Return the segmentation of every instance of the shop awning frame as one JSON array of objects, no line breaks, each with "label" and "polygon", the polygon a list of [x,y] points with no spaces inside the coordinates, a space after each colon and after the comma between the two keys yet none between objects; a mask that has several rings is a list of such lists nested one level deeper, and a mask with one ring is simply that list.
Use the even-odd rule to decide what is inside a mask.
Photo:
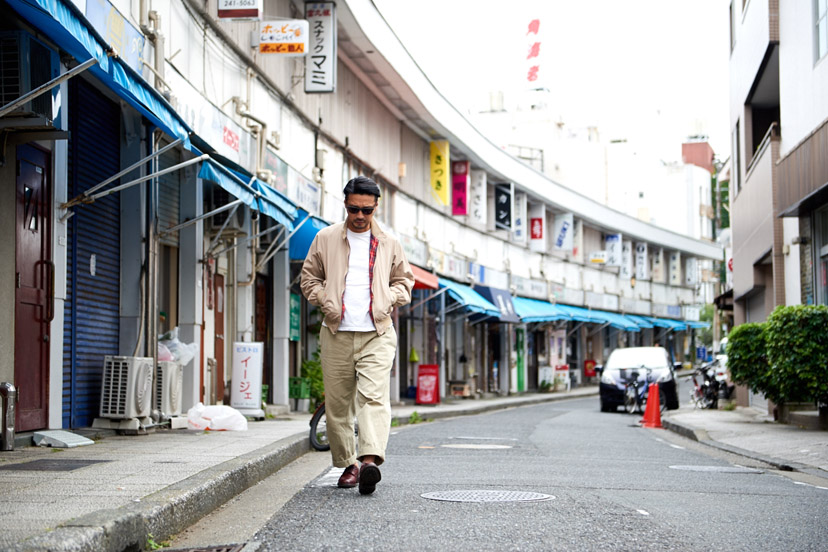
[{"label": "shop awning frame", "polygon": [[499,309],[494,305],[488,301],[471,287],[442,278],[438,279],[441,288],[446,288],[448,295],[458,303],[463,305],[467,311],[499,319],[501,314]]},{"label": "shop awning frame", "polygon": [[[82,63],[63,74],[39,86],[0,108],[0,118],[13,111],[17,107],[30,101],[49,91],[56,86],[88,69],[99,62],[95,57],[90,59]],[[110,56],[114,52],[108,52]]]},{"label": "shop awning frame", "polygon": [[521,297],[512,297],[513,303],[516,312],[523,323],[547,322],[558,321],[562,320],[567,321],[571,321],[572,317],[561,309],[556,305],[546,301]]}]

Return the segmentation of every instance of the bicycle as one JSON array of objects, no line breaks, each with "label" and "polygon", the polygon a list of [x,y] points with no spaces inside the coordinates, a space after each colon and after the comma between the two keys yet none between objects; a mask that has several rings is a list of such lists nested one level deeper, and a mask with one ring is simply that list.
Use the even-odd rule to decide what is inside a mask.
[{"label": "bicycle", "polygon": [[[639,381],[640,372],[633,368],[625,379],[624,398],[624,408],[627,413],[639,413],[643,412],[646,406],[648,397],[651,377],[653,369],[642,366],[639,368],[646,371],[646,375],[643,381]],[[661,413],[666,410],[666,395],[663,393],[659,393],[659,405]]]},{"label": "bicycle", "polygon": [[[330,444],[327,437],[326,410],[324,402],[321,402],[314,413],[310,421],[310,428],[309,437],[311,445],[316,451],[326,451],[330,450]],[[355,419],[354,426],[355,436],[358,436],[358,425]]]}]

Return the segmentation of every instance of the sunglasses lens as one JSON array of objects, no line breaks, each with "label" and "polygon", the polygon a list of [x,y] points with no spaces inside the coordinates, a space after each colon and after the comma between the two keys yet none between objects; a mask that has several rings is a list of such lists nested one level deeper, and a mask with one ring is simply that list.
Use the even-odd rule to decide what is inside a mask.
[{"label": "sunglasses lens", "polygon": [[371,215],[375,209],[371,207],[366,207],[362,208],[354,206],[347,206],[347,211],[352,214],[357,214],[361,211],[365,215]]}]

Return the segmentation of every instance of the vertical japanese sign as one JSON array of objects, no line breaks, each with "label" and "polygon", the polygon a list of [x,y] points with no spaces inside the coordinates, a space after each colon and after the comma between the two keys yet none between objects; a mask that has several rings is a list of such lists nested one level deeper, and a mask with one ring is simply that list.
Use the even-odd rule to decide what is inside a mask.
[{"label": "vertical japanese sign", "polygon": [[275,54],[287,57],[296,56],[304,56],[308,49],[308,39],[309,23],[305,20],[283,20],[279,21],[264,21],[260,23],[259,44],[259,54]]},{"label": "vertical japanese sign", "polygon": [[432,192],[437,201],[443,205],[449,205],[449,194],[450,178],[449,170],[450,166],[449,151],[449,143],[445,140],[439,140],[430,142],[431,175],[431,179]]},{"label": "vertical japanese sign", "polygon": [[301,300],[298,294],[291,293],[289,301],[290,312],[289,325],[289,341],[299,341],[300,339]]},{"label": "vertical japanese sign", "polygon": [[605,237],[606,265],[616,267],[621,265],[622,241],[622,236],[619,232],[615,234],[607,234]]},{"label": "vertical japanese sign", "polygon": [[584,263],[583,238],[583,222],[580,220],[576,220],[572,226],[573,230],[572,235],[572,261],[579,263]]},{"label": "vertical japanese sign", "polygon": [[649,268],[648,249],[647,243],[643,242],[636,242],[635,249],[635,276],[637,280],[648,280],[650,276]]},{"label": "vertical japanese sign", "polygon": [[556,214],[555,219],[553,233],[553,249],[557,250],[568,251],[573,250],[573,238],[574,234],[573,213]]},{"label": "vertical japanese sign", "polygon": [[336,15],[334,2],[314,2],[305,4],[305,15],[309,25],[309,51],[306,57],[305,78],[305,93],[330,93],[335,91],[336,85],[337,51]]},{"label": "vertical japanese sign", "polygon": [[528,211],[529,225],[529,245],[531,251],[540,252],[546,252],[546,234],[545,230],[546,222],[546,213],[545,204],[542,203],[530,204]]},{"label": "vertical japanese sign", "polygon": [[527,225],[527,197],[525,193],[515,193],[515,200],[514,204],[515,210],[513,218],[513,240],[518,243],[526,245],[527,241],[527,234],[528,230]]},{"label": "vertical japanese sign", "polygon": [[452,215],[457,216],[469,215],[469,204],[470,172],[470,165],[469,161],[456,161],[451,163],[452,169]]},{"label": "vertical japanese sign", "polygon": [[239,409],[261,409],[261,392],[264,344],[260,342],[236,342],[233,344],[232,369],[231,407]]},{"label": "vertical japanese sign", "polygon": [[698,260],[694,257],[690,257],[685,260],[685,285],[692,286],[696,286],[699,282],[698,265]]},{"label": "vertical japanese sign", "polygon": [[526,80],[531,84],[538,80],[540,69],[540,49],[541,45],[540,28],[540,19],[533,19],[528,23],[527,30],[525,35],[526,39],[527,51],[526,59],[527,67]]},{"label": "vertical japanese sign", "polygon": [[514,187],[512,183],[506,184],[496,184],[494,197],[495,203],[495,228],[511,231],[512,227],[512,221],[514,210]]},{"label": "vertical japanese sign", "polygon": [[665,265],[664,258],[664,250],[660,248],[654,248],[653,252],[651,277],[653,282],[660,283],[666,283]]},{"label": "vertical japanese sign", "polygon": [[627,240],[622,241],[621,256],[621,260],[619,276],[623,281],[630,281],[633,275],[632,241]]},{"label": "vertical japanese sign", "polygon": [[217,0],[217,14],[219,19],[259,19],[261,16],[263,0]]},{"label": "vertical japanese sign", "polygon": [[470,188],[470,200],[469,205],[471,221],[480,224],[485,225],[487,221],[487,176],[485,171],[481,170],[470,170],[471,177]]},{"label": "vertical japanese sign", "polygon": [[669,285],[682,285],[681,270],[681,254],[678,252],[671,252],[669,256]]}]

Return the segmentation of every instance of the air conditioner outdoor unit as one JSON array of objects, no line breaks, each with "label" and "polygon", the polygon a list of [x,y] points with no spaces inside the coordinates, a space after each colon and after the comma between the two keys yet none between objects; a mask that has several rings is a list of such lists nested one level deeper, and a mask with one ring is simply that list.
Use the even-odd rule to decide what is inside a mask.
[{"label": "air conditioner outdoor unit", "polygon": [[125,419],[146,417],[150,415],[151,405],[153,370],[153,359],[142,357],[106,356],[104,364],[100,411],[100,417],[105,418]]},{"label": "air conditioner outdoor unit", "polygon": [[[55,51],[25,31],[0,31],[0,105],[6,105],[41,85],[59,76],[59,57]],[[32,114],[43,117],[51,121],[53,117],[53,104],[56,100],[58,87],[54,87],[51,92],[44,93],[12,111],[10,116]]]},{"label": "air conditioner outdoor unit", "polygon": [[155,391],[154,400],[154,409],[160,413],[162,418],[167,418],[181,415],[182,407],[183,373],[183,366],[176,362],[172,361],[159,361],[156,371]]}]

